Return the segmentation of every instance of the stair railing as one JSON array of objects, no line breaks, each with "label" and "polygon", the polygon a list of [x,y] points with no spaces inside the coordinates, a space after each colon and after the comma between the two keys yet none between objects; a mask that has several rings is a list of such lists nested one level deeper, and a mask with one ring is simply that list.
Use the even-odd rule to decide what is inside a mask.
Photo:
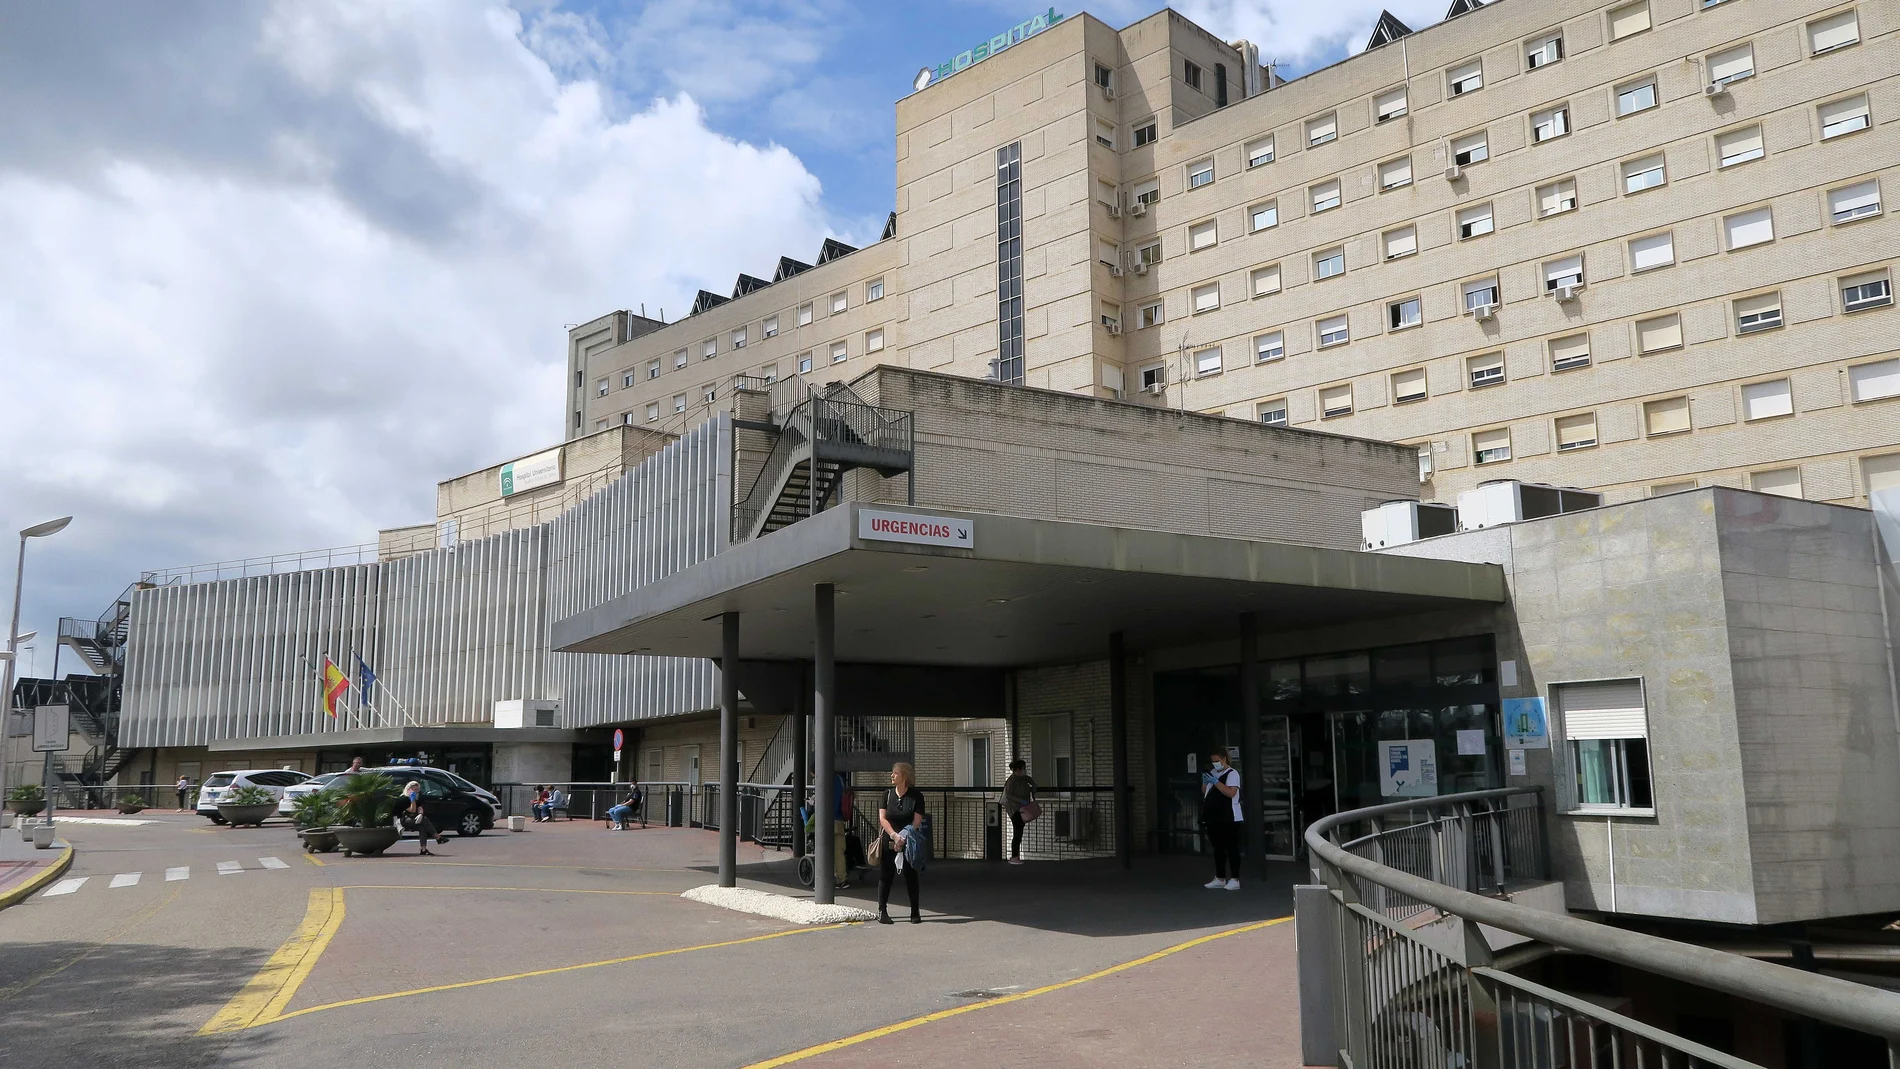
[{"label": "stair railing", "polygon": [[792,466],[809,453],[805,448],[810,439],[812,421],[811,402],[807,401],[793,408],[782,425],[775,443],[746,497],[732,508],[732,538],[734,542],[748,540],[755,535],[759,521],[769,509],[783,479]]}]

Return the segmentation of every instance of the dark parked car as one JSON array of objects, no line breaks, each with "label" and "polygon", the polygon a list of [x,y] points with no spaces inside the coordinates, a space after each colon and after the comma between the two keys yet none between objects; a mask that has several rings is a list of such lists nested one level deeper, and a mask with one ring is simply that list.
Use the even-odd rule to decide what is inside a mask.
[{"label": "dark parked car", "polygon": [[478,793],[462,786],[459,778],[431,767],[392,766],[365,770],[388,776],[399,791],[413,780],[420,785],[424,811],[431,822],[444,831],[452,830],[462,836],[475,836],[494,827],[497,815],[495,807]]}]

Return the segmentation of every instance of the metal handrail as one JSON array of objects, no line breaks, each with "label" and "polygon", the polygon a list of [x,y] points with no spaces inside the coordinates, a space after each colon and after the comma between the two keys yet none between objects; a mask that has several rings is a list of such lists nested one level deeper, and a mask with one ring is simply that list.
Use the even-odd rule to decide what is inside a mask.
[{"label": "metal handrail", "polygon": [[1889,1040],[1900,1040],[1900,994],[1686,943],[1630,931],[1452,888],[1352,853],[1328,837],[1335,828],[1384,815],[1508,798],[1517,794],[1541,792],[1541,788],[1508,788],[1442,796],[1347,811],[1322,818],[1308,827],[1303,838],[1314,856],[1326,866],[1411,898],[1440,911],[1575,953],[1585,954],[1695,986],[1704,987]]}]

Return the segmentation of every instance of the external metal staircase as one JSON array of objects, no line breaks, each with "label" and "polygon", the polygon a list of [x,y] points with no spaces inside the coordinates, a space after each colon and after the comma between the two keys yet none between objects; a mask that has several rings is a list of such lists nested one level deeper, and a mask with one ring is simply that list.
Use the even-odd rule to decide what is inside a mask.
[{"label": "external metal staircase", "polygon": [[[914,473],[914,422],[911,412],[879,408],[869,404],[843,384],[833,384],[794,406],[781,422],[755,426],[775,435],[775,442],[746,498],[732,507],[732,542],[746,541],[773,532],[830,507],[838,496],[844,475],[856,469],[869,469],[885,477]],[[914,500],[914,483],[906,495]]]},{"label": "external metal staircase", "polygon": [[63,787],[105,785],[143,751],[120,747],[119,736],[121,689],[132,592],[153,584],[141,582],[130,585],[99,619],[61,618],[57,629],[60,647],[77,655],[91,674],[70,673],[63,678],[20,678],[11,697],[14,709],[27,710],[49,705],[65,705],[69,710],[69,726],[87,740],[85,750],[56,755],[53,763],[56,778]]}]

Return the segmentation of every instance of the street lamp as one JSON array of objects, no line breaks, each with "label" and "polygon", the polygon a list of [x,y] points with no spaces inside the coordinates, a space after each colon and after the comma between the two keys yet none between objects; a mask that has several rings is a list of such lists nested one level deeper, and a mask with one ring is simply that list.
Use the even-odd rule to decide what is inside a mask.
[{"label": "street lamp", "polygon": [[67,516],[31,526],[19,532],[20,539],[11,622],[7,631],[8,639],[4,673],[5,683],[4,690],[0,692],[0,804],[5,800],[7,765],[5,754],[9,746],[6,740],[12,714],[18,648],[23,638],[30,639],[33,635],[21,636],[18,632],[25,556],[28,539],[53,535],[64,529],[74,518]]}]

